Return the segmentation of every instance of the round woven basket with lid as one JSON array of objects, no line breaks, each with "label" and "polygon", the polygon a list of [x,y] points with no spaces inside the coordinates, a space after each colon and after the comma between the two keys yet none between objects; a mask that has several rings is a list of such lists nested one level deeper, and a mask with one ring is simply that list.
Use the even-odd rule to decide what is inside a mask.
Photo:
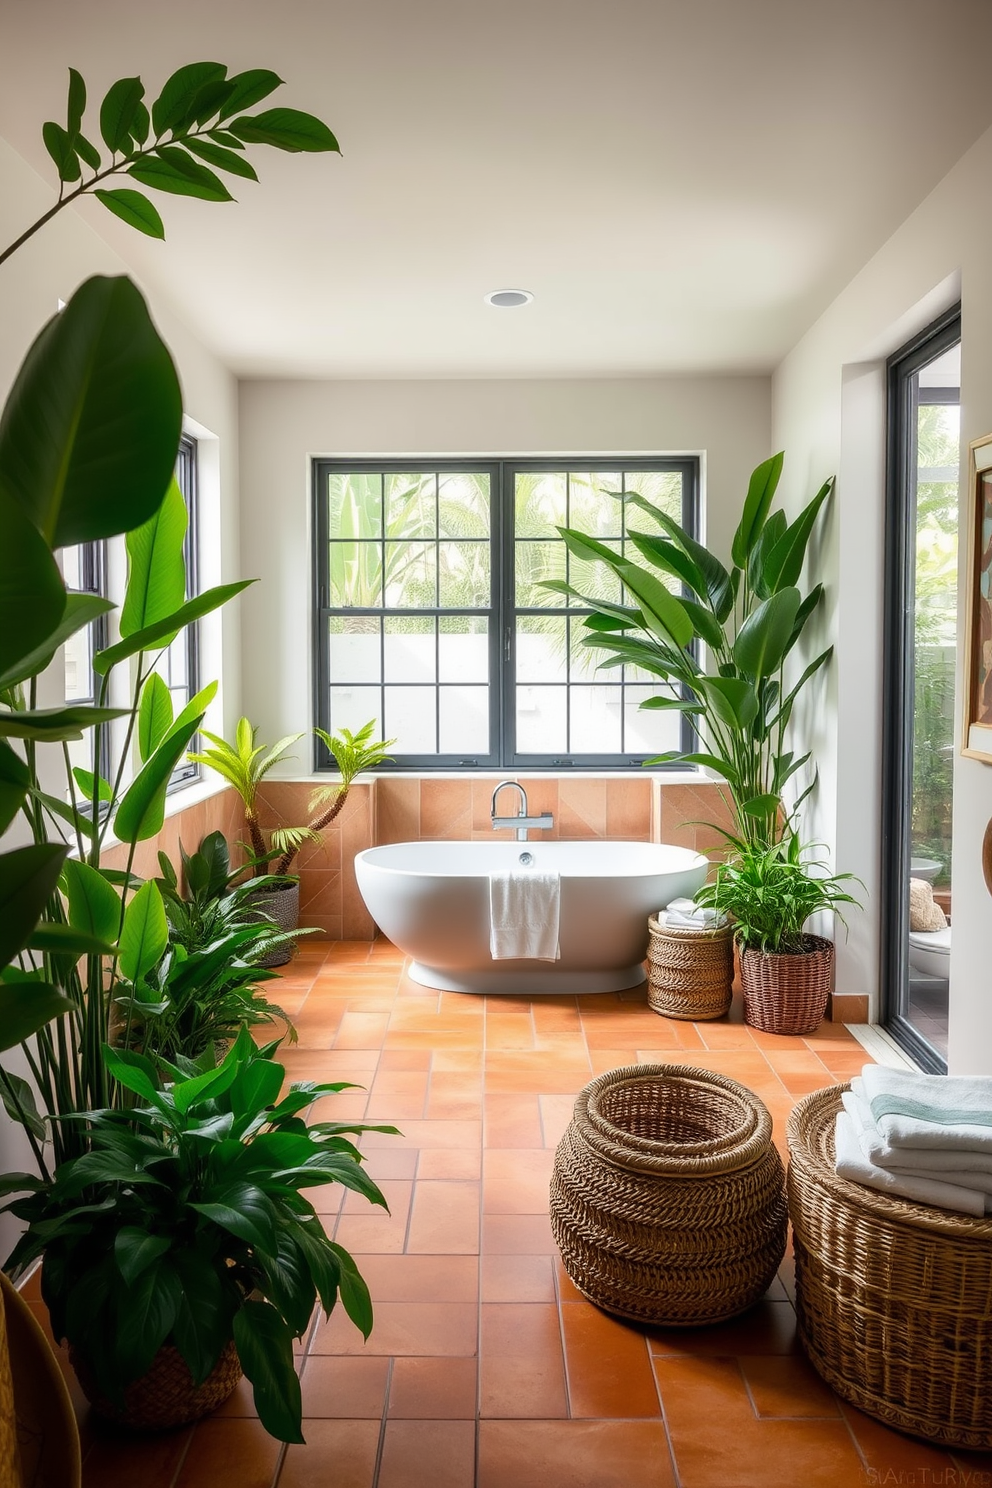
[{"label": "round woven basket with lid", "polygon": [[772,1120],[762,1101],[738,1082],[710,1072],[679,1065],[644,1065],[613,1070],[590,1083],[577,1098],[573,1119],[557,1148],[551,1186],[551,1225],[566,1271],[580,1292],[603,1309],[633,1321],[689,1327],[719,1322],[745,1311],[766,1291],[784,1254],[787,1221],[783,1165],[771,1141]]},{"label": "round woven basket with lid", "polygon": [[648,1004],[654,1011],[667,1017],[686,1020],[706,1020],[725,1016],[732,1002],[733,962],[733,927],[729,924],[710,931],[663,925],[653,915],[649,920],[649,951]]},{"label": "round woven basket with lid", "polygon": [[795,1107],[786,1126],[790,1154],[788,1190],[794,1237],[799,1338],[816,1370],[837,1393],[867,1413],[904,1432],[946,1445],[992,1450],[992,1217],[982,1219],[900,1199],[840,1178],[834,1170],[834,1126],[845,1086],[835,1086],[806,1096]]}]

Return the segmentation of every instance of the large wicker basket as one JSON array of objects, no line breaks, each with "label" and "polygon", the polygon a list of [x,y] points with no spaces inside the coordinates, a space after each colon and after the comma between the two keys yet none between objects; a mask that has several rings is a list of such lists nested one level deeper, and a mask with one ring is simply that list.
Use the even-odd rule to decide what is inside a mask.
[{"label": "large wicker basket", "polygon": [[768,953],[751,948],[740,950],[740,971],[744,1002],[744,1016],[746,1024],[766,1032],[784,1035],[800,1035],[816,1031],[824,1016],[832,986],[834,959],[834,944],[821,937],[808,934],[802,937],[807,949],[800,954]]},{"label": "large wicker basket", "polygon": [[669,1018],[689,1020],[706,1020],[724,1016],[731,1006],[733,974],[733,928],[730,924],[713,930],[698,930],[660,925],[653,915],[649,920],[649,952],[648,1003],[654,1011]]},{"label": "large wicker basket", "polygon": [[904,1432],[950,1446],[992,1449],[992,1218],[978,1219],[891,1197],[840,1178],[834,1172],[834,1126],[844,1085],[810,1094],[797,1104],[789,1120],[789,1207],[794,1230],[799,1336],[815,1368],[835,1391],[867,1413]]},{"label": "large wicker basket", "polygon": [[125,1388],[123,1409],[106,1398],[102,1393],[85,1359],[74,1349],[70,1349],[70,1359],[82,1389],[98,1414],[122,1426],[139,1431],[159,1431],[190,1423],[212,1412],[232,1394],[242,1376],[242,1368],[232,1340],[222,1352],[212,1372],[201,1385],[196,1386],[184,1360],[175,1347],[167,1345],[160,1349],[147,1373]]},{"label": "large wicker basket", "polygon": [[641,1322],[683,1327],[717,1322],[742,1313],[766,1292],[784,1252],[787,1223],[783,1165],[771,1141],[771,1117],[761,1101],[737,1081],[706,1071],[678,1065],[644,1065],[613,1070],[590,1083],[576,1099],[573,1120],[557,1148],[551,1186],[551,1225],[567,1272],[578,1289],[590,1300],[615,1315]]}]

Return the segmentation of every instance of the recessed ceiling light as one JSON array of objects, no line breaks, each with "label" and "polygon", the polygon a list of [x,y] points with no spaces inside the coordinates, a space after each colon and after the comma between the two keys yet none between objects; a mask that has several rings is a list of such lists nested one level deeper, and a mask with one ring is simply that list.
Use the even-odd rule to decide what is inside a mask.
[{"label": "recessed ceiling light", "polygon": [[521,289],[502,289],[488,293],[484,297],[485,303],[498,308],[510,308],[524,305],[532,301],[534,297],[532,293]]}]

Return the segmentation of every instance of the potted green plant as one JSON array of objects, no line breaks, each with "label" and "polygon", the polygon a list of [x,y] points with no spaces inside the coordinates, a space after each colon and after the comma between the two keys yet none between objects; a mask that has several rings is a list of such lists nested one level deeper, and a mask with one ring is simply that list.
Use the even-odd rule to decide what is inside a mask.
[{"label": "potted green plant", "polygon": [[[239,720],[233,743],[205,730],[204,735],[213,747],[187,757],[213,769],[236,790],[242,801],[252,855],[250,860],[255,874],[264,876],[268,864],[274,864],[275,881],[270,884],[256,883],[258,906],[285,931],[295,929],[299,919],[299,881],[284,882],[305,842],[320,842],[322,833],[343,809],[356,774],[382,764],[393,741],[374,741],[375,721],[370,721],[354,734],[345,728],[333,736],[321,728],[315,729],[334,759],[340,775],[340,781],[313,789],[309,803],[310,820],[305,825],[265,829],[260,821],[258,794],[261,783],[272,768],[286,758],[289,751],[304,735],[300,733],[284,737],[271,747],[256,744],[257,731],[244,716]],[[278,966],[291,958],[291,943],[262,964]]]},{"label": "potted green plant", "polygon": [[67,1337],[79,1380],[98,1412],[136,1428],[161,1429],[195,1419],[218,1405],[233,1389],[243,1370],[252,1384],[256,1409],[265,1428],[283,1442],[303,1442],[300,1385],[293,1362],[293,1338],[305,1335],[317,1303],[328,1315],[338,1301],[367,1338],[373,1321],[369,1294],[347,1250],[329,1239],[305,1191],[336,1181],[385,1208],[384,1196],[365,1172],[351,1135],[396,1129],[300,1119],[313,1100],[348,1087],[346,1083],[295,1083],[284,1095],[285,1069],[273,1058],[277,1044],[258,1049],[244,1029],[219,1067],[187,1060],[157,1064],[137,1053],[103,1047],[105,1066],[135,1103],[127,1109],[106,1108],[81,1114],[90,1131],[90,1151],[61,1165],[51,1181],[10,1174],[4,1187],[30,1190],[5,1206],[27,1225],[7,1264],[16,1276],[42,1256],[42,1290],[56,1338]]},{"label": "potted green plant", "polygon": [[824,864],[803,850],[797,833],[789,832],[777,842],[765,845],[730,837],[732,854],[728,861],[717,865],[714,880],[697,893],[695,902],[731,916],[739,955],[745,1020],[749,1025],[770,1033],[799,1035],[815,1031],[825,1014],[833,979],[834,943],[805,929],[811,916],[828,910],[843,920],[840,906],[860,903],[845,885],[860,881],[849,873],[829,875]]}]

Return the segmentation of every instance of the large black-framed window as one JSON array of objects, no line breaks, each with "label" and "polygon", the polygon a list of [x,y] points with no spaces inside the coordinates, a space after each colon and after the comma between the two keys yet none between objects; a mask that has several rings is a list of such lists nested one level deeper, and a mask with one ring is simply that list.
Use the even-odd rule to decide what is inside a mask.
[{"label": "large black-framed window", "polygon": [[[178,714],[200,688],[199,623],[195,621],[183,631],[162,654],[156,667],[169,689],[172,699],[174,717]],[[197,467],[197,446],[195,440],[184,434],[181,438],[175,471],[176,479],[187,508],[188,520],[184,543],[184,554],[186,573],[186,598],[190,599],[199,593],[199,561]],[[200,778],[200,766],[184,758],[176,767],[170,779],[169,792]],[[194,752],[199,748],[198,737],[190,742],[189,751]]]},{"label": "large black-framed window", "polygon": [[[639,710],[640,701],[661,691],[658,681],[628,668],[598,669],[601,656],[581,644],[588,607],[575,597],[542,588],[545,579],[561,580],[588,597],[620,600],[619,587],[604,565],[583,563],[569,554],[556,528],[571,526],[626,555],[630,528],[653,531],[652,518],[621,498],[638,491],[693,532],[698,528],[699,468],[696,458],[556,458],[536,460],[314,460],[313,470],[315,716],[324,729],[357,728],[372,718],[382,738],[397,738],[393,768],[632,768],[669,749],[689,746],[687,722],[677,710]],[[320,743],[317,769],[333,764]]]},{"label": "large black-framed window", "polygon": [[960,306],[954,306],[903,347],[888,362],[886,537],[885,554],[881,896],[880,910],[882,1020],[897,1042],[925,1069],[945,1073],[947,983],[935,958],[910,941],[909,878],[924,877],[949,893],[949,838],[944,851],[934,845],[926,821],[937,813],[949,824],[952,765],[956,546],[941,554],[943,539],[956,541],[957,457],[953,430],[945,430],[942,451],[941,416],[960,405],[960,387],[932,382],[927,370],[959,345],[961,334]]}]

